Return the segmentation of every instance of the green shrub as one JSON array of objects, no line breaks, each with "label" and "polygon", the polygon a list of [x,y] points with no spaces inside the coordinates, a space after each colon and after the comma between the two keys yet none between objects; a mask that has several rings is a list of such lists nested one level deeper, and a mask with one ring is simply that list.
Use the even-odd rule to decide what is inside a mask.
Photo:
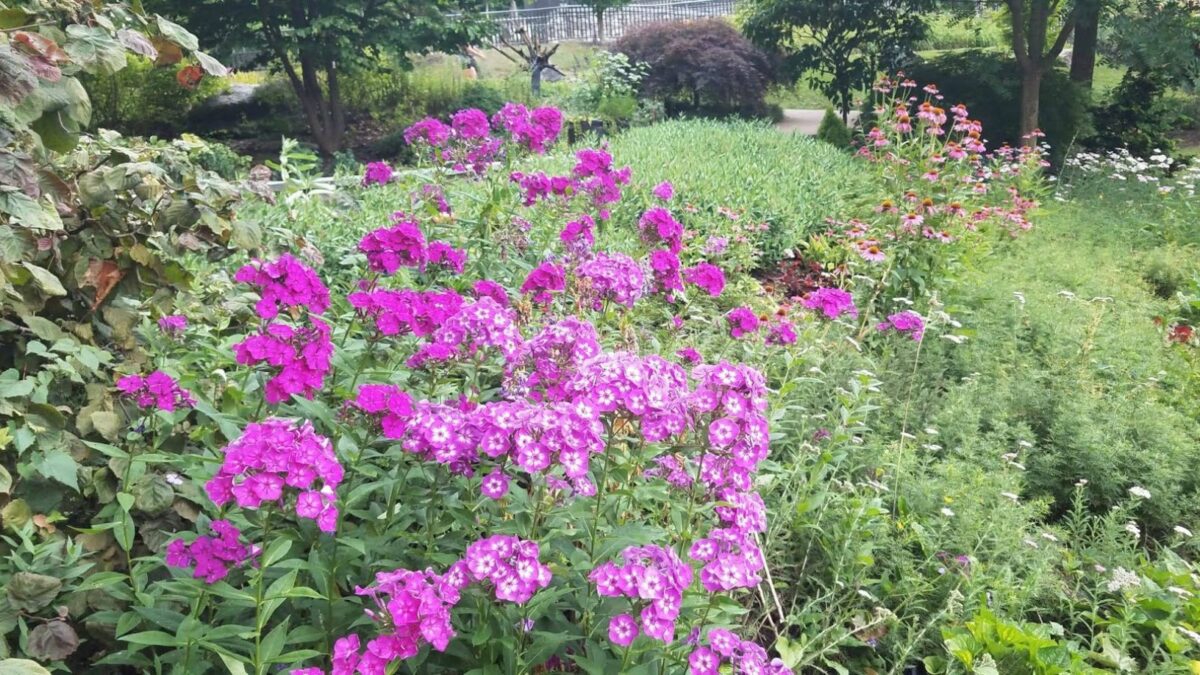
[{"label": "green shrub", "polygon": [[822,119],[817,132],[817,138],[838,148],[849,148],[852,138],[850,129],[833,108],[828,107]]},{"label": "green shrub", "polygon": [[1120,83],[1110,94],[1108,102],[1098,107],[1094,113],[1096,133],[1090,144],[1100,148],[1125,147],[1135,156],[1147,157],[1153,154],[1172,154],[1176,143],[1170,135],[1181,123],[1179,107],[1165,97],[1167,89],[1165,82],[1153,73],[1127,71]]},{"label": "green shrub", "polygon": [[132,135],[174,136],[185,130],[190,112],[203,101],[225,90],[228,85],[222,79],[209,76],[204,77],[195,89],[186,89],[176,79],[177,67],[158,67],[144,58],[129,58],[127,67],[112,74],[85,75],[82,80],[93,103],[92,129],[105,128]]},{"label": "green shrub", "polygon": [[983,15],[962,16],[949,13],[935,13],[927,19],[927,32],[925,37],[914,46],[917,51],[934,50],[988,49],[1009,50],[1010,45],[1006,31],[1007,16],[1001,12],[989,12]]},{"label": "green shrub", "polygon": [[474,108],[482,110],[490,115],[495,113],[508,101],[501,93],[491,86],[478,82],[472,82],[465,87],[461,95],[451,107],[457,110],[461,109]]},{"label": "green shrub", "polygon": [[[991,148],[999,147],[1003,143],[1019,145],[1020,74],[1018,65],[1010,56],[986,51],[976,50],[944,55],[916,64],[907,74],[916,81],[936,83],[948,104],[963,103],[969,108],[972,117],[981,121]],[[1090,134],[1086,93],[1070,81],[1066,73],[1058,69],[1052,69],[1042,79],[1040,106],[1040,126],[1052,148],[1051,154],[1054,162],[1059,164],[1069,146]]]}]

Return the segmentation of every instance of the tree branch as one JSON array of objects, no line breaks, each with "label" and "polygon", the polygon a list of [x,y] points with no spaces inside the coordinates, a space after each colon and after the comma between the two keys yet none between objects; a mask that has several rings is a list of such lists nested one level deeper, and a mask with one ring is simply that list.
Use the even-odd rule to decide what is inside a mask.
[{"label": "tree branch", "polygon": [[1028,68],[1030,63],[1030,56],[1027,50],[1026,41],[1026,30],[1024,12],[1024,0],[1006,0],[1010,11],[1013,48],[1018,63],[1024,69]]},{"label": "tree branch", "polygon": [[1080,14],[1081,7],[1078,0],[1066,18],[1065,23],[1054,43],[1047,54],[1045,63],[1053,63],[1062,52],[1075,27]]}]

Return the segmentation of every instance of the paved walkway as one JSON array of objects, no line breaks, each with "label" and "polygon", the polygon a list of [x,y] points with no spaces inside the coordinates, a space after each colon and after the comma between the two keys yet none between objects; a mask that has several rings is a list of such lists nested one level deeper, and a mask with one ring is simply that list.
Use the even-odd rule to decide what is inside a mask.
[{"label": "paved walkway", "polygon": [[[775,125],[779,131],[807,135],[816,135],[818,128],[826,110],[816,109],[783,109],[783,119]],[[850,120],[852,124],[859,118],[859,111],[850,111]]]}]

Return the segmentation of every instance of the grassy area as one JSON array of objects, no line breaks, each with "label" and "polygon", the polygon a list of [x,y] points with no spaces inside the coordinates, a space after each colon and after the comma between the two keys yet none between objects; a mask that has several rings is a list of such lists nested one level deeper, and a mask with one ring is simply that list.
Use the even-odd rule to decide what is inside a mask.
[{"label": "grassy area", "polygon": [[809,86],[802,78],[791,86],[776,86],[769,91],[766,99],[769,104],[774,104],[786,109],[824,109],[833,105],[825,95]]}]

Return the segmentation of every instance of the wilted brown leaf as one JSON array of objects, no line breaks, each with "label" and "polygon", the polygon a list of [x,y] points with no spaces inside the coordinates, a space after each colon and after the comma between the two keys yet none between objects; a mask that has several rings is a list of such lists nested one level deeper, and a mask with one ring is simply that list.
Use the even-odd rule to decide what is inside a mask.
[{"label": "wilted brown leaf", "polygon": [[93,311],[101,304],[123,277],[124,273],[114,262],[92,259],[89,263],[82,285],[96,288],[95,298],[91,307]]},{"label": "wilted brown leaf", "polygon": [[183,87],[190,90],[195,88],[201,82],[205,75],[205,71],[199,65],[190,65],[182,68],[177,72],[176,77],[177,82]]},{"label": "wilted brown leaf", "polygon": [[16,31],[12,36],[11,41],[23,51],[41,58],[47,62],[55,65],[69,61],[69,56],[55,41],[38,33],[33,33],[25,31]]}]

